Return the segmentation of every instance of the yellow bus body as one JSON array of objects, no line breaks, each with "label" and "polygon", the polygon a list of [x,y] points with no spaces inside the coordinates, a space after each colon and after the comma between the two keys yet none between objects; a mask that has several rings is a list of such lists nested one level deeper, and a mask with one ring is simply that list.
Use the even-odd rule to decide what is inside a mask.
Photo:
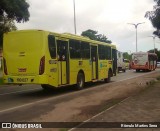
[{"label": "yellow bus body", "polygon": [[[48,85],[56,87],[67,85],[72,85],[77,83],[77,79],[79,72],[83,73],[84,77],[84,81],[87,82],[97,80],[106,79],[108,78],[109,70],[113,74],[112,68],[113,59],[105,60],[100,60],[99,55],[95,52],[98,52],[98,45],[103,45],[116,50],[116,46],[105,43],[96,41],[94,41],[84,37],[67,34],[62,34],[54,33],[46,31],[38,30],[24,30],[22,31],[17,31],[11,32],[4,34],[3,55],[3,77],[4,83],[19,84],[37,84]],[[90,51],[89,58],[85,59],[81,58],[79,59],[75,59],[71,58],[71,52],[72,48],[70,46],[70,40],[82,41],[90,45],[89,46]],[[91,45],[94,49],[93,53],[96,53],[97,61],[95,62],[91,60]],[[58,52],[61,52],[62,46],[67,52],[66,56],[62,55],[61,61]],[[55,50],[54,47],[50,47],[49,43],[49,39],[55,42]],[[55,57],[50,57],[55,53]],[[54,38],[50,38],[51,35]]]},{"label": "yellow bus body", "polygon": [[12,32],[5,34],[4,35],[4,41],[3,52],[3,56],[6,63],[8,75],[4,74],[4,82],[7,83],[34,83],[39,84],[44,83],[48,83],[47,73],[45,71],[44,75],[39,75],[39,69],[40,59],[44,56],[45,56],[46,49],[45,44],[47,41],[45,38],[45,32],[37,31],[15,31],[17,32]]}]

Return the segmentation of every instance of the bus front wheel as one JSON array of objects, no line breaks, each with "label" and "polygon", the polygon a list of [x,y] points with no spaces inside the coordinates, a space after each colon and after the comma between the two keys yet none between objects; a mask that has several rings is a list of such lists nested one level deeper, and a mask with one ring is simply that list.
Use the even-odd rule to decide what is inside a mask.
[{"label": "bus front wheel", "polygon": [[83,73],[78,73],[77,80],[77,85],[76,85],[78,90],[79,90],[83,89],[85,80],[84,81],[84,77]]}]

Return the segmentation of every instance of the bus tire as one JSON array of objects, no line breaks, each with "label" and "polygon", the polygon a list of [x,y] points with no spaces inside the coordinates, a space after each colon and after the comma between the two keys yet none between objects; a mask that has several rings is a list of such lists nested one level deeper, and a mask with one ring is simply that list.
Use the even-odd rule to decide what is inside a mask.
[{"label": "bus tire", "polygon": [[140,72],[140,69],[136,69],[136,72]]},{"label": "bus tire", "polygon": [[108,78],[106,78],[104,79],[105,83],[109,83],[111,80],[111,71],[109,71],[108,74]]},{"label": "bus tire", "polygon": [[83,89],[85,81],[84,76],[84,74],[80,72],[81,73],[78,73],[77,79],[77,83],[76,88],[79,90]]}]

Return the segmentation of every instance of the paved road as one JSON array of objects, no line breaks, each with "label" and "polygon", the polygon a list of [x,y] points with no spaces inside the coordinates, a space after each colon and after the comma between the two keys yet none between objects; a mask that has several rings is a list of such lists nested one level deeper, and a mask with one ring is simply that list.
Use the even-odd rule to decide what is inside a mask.
[{"label": "paved road", "polygon": [[[44,92],[40,86],[38,85],[32,85],[16,86],[10,85],[12,86],[0,86],[0,121],[6,121],[11,120],[15,121],[28,120],[34,118],[37,114],[35,113],[39,113],[40,114],[42,110],[44,111],[44,109],[39,108],[42,107],[37,104],[41,103],[41,105],[45,105],[47,103],[45,102],[50,102],[55,103],[52,105],[50,105],[50,107],[45,109],[48,110],[53,109],[54,107],[54,104],[59,102],[60,100],[61,102],[64,100],[69,99],[68,96],[76,96],[81,95],[88,90],[90,90],[98,88],[101,86],[106,86],[110,84],[105,84],[101,82],[99,83],[95,83],[92,85],[87,85],[87,88],[81,91],[78,91],[78,92],[73,89],[73,87],[69,87],[57,90],[54,92]],[[115,82],[121,81],[132,78],[145,75],[151,73],[151,72],[146,73],[146,72],[137,73],[131,70],[132,71],[128,71],[125,73],[120,73],[115,77],[112,78],[112,80],[111,84]],[[159,70],[155,71],[153,72],[159,72]],[[25,111],[21,113],[22,110]],[[26,114],[23,113],[26,112]],[[92,86],[91,88],[89,87]],[[59,98],[58,100],[56,99]]]}]

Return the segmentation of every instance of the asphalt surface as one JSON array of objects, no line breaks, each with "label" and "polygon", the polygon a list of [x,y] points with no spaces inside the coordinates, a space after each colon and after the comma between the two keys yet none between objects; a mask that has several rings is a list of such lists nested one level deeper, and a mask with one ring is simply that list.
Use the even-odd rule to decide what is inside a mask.
[{"label": "asphalt surface", "polygon": [[[5,86],[1,85],[0,88],[0,113],[6,110],[8,110],[23,106],[24,105],[28,105],[28,104],[43,100],[52,98],[66,94],[70,94],[76,92],[72,86],[61,88],[54,91],[46,92],[42,89],[40,85],[21,85],[23,86],[15,85]],[[135,71],[131,70],[130,70],[125,73],[119,73],[117,76],[113,77],[112,78],[111,83],[125,80],[147,74],[151,72],[145,73],[147,72],[136,73]],[[97,82],[99,83],[94,83],[91,85],[86,85],[86,88],[83,90],[86,90],[91,87],[98,88],[100,84],[101,85],[106,86],[109,84],[105,84],[102,82]],[[159,71],[158,69],[157,71]]]}]

